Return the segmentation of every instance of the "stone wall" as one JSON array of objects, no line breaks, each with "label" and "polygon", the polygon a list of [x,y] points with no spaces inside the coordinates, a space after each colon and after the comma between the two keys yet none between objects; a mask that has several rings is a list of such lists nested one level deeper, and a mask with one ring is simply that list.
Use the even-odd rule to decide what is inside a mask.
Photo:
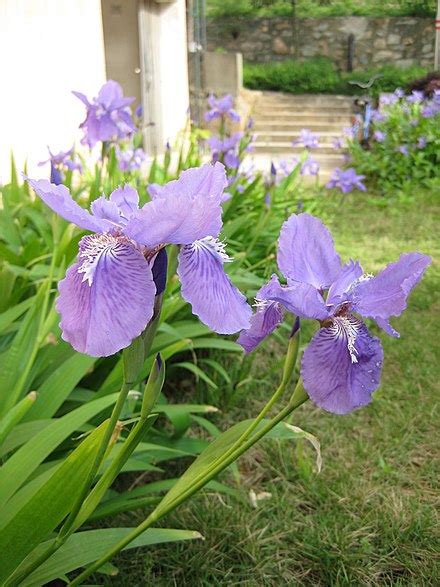
[{"label": "stone wall", "polygon": [[310,18],[298,19],[295,28],[291,18],[285,17],[266,18],[228,17],[229,18],[208,19],[207,26],[208,50],[212,51],[220,49],[242,53],[245,61],[254,62],[276,61],[292,58],[306,59],[319,56],[329,57],[340,70],[347,70],[349,35],[354,34],[353,69],[359,69],[389,64],[393,64],[404,67],[416,64],[430,67],[434,62],[434,18],[393,17],[387,18],[354,17]]}]

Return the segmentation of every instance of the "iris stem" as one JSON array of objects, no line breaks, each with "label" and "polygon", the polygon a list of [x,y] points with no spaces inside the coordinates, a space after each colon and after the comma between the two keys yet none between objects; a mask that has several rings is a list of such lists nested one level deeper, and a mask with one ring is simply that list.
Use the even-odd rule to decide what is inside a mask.
[{"label": "iris stem", "polygon": [[194,482],[188,489],[173,500],[161,514],[156,513],[157,508],[141,524],[97,561],[84,570],[79,576],[68,584],[72,587],[79,585],[95,571],[123,549],[156,522],[179,506],[210,481],[214,477],[233,462],[254,444],[269,432],[275,426],[308,399],[307,394],[304,392],[301,381],[299,381],[294,394],[289,402],[283,410],[237,449],[224,461],[218,464],[216,468],[211,471],[198,482]]}]

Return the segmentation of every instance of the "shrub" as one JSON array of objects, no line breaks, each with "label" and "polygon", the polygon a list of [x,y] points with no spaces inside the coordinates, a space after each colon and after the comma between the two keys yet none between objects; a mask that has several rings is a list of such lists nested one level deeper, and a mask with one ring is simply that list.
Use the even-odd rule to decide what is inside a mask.
[{"label": "shrub", "polygon": [[354,80],[364,83],[371,79],[374,75],[382,76],[376,80],[373,87],[373,93],[392,91],[397,87],[403,87],[415,79],[426,74],[426,69],[419,66],[415,66],[405,69],[394,66],[388,66],[372,70],[359,71],[351,73],[338,73],[329,59],[317,58],[301,62],[293,60],[288,60],[281,62],[271,62],[263,64],[245,64],[244,71],[244,83],[249,89],[282,91],[296,94],[303,93],[322,93],[355,95],[363,93],[362,89],[347,82]]},{"label": "shrub", "polygon": [[[435,16],[436,0],[390,0],[386,2],[379,0],[333,0],[325,2],[321,0],[296,0],[296,13],[298,17],[323,17],[346,16],[416,16],[420,17],[427,16]],[[209,17],[237,16],[260,17],[291,16],[293,12],[293,3],[288,0],[207,0],[207,13]]]},{"label": "shrub", "polygon": [[395,94],[383,98],[386,102],[375,116],[372,131],[372,138],[367,149],[363,149],[357,141],[351,139],[348,144],[351,162],[358,172],[366,175],[370,183],[385,193],[406,188],[414,192],[414,186],[424,185],[429,186],[438,176],[438,165],[440,161],[440,105],[437,97],[431,101],[419,100],[419,95],[415,93],[411,96],[398,98]]}]

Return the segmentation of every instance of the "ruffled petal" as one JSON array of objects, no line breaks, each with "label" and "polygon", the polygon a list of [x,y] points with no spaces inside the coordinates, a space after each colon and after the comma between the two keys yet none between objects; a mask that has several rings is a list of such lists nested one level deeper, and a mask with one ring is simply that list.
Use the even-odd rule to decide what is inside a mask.
[{"label": "ruffled petal", "polygon": [[281,303],[288,311],[302,318],[307,318],[321,320],[327,319],[330,313],[321,295],[315,287],[307,283],[297,283],[291,286],[282,286],[279,281],[276,275],[273,275],[271,279],[261,291],[262,299],[265,299]]},{"label": "ruffled petal", "polygon": [[399,316],[406,307],[409,294],[421,279],[426,269],[432,261],[430,257],[416,252],[401,255],[397,262],[390,264],[374,278],[360,282],[353,291],[353,309],[366,317],[370,317],[376,320],[379,326],[394,337],[398,334],[386,321],[392,316]]},{"label": "ruffled petal", "polygon": [[245,298],[233,284],[223,269],[223,263],[229,260],[221,243],[212,238],[204,238],[181,248],[178,259],[179,263],[177,271],[181,284],[182,297],[191,304],[193,313],[197,315],[209,328],[221,334],[231,334],[249,327],[252,311]]},{"label": "ruffled petal", "polygon": [[104,196],[101,196],[95,200],[91,204],[91,209],[92,213],[96,218],[108,220],[112,225],[119,226],[120,224],[120,217],[119,210],[116,204],[108,199]]},{"label": "ruffled petal", "polygon": [[65,279],[59,283],[59,296],[57,300],[57,309],[61,316],[62,338],[71,344],[77,351],[94,356],[109,356],[126,347],[144,330],[152,316],[156,289],[153,280],[151,268],[140,251],[125,239],[113,237],[109,235],[90,235],[82,239],[77,263],[68,269]]},{"label": "ruffled petal", "polygon": [[260,303],[257,300],[257,310],[253,315],[250,321],[250,327],[246,330],[242,331],[237,341],[244,349],[248,354],[252,351],[268,336],[272,333],[283,320],[283,312],[281,306],[278,302],[271,302],[263,299]]},{"label": "ruffled petal", "polygon": [[109,80],[101,87],[96,100],[97,102],[108,108],[112,107],[112,103],[117,101],[123,97],[123,92],[120,84],[113,80]]},{"label": "ruffled petal", "polygon": [[338,414],[345,414],[370,403],[372,394],[378,388],[383,359],[383,350],[379,339],[371,336],[364,324],[352,316],[346,316],[333,319],[332,325],[322,328],[318,331],[305,351],[302,359],[301,372],[305,388],[310,397],[317,405],[330,412]]},{"label": "ruffled petal", "polygon": [[356,281],[361,278],[363,274],[363,270],[359,262],[355,262],[351,259],[347,264],[343,266],[335,282],[330,286],[327,298],[327,305],[334,305],[344,300],[345,296]]},{"label": "ruffled petal", "polygon": [[93,216],[86,210],[80,207],[72,198],[68,189],[63,185],[55,185],[46,180],[34,180],[29,178],[25,178],[38,195],[45,203],[49,207],[56,213],[66,220],[75,224],[83,229],[95,232],[105,232],[113,227],[112,223],[104,219],[97,218]]},{"label": "ruffled petal", "polygon": [[191,169],[183,172],[178,180],[167,183],[161,190],[155,185],[153,191],[156,197],[145,205],[137,214],[133,215],[124,230],[125,234],[139,243],[149,247],[153,247],[165,243],[186,245],[208,236],[217,237],[220,232],[222,224],[221,217],[222,212],[221,205],[226,179],[224,167],[221,163],[217,163],[213,166],[208,164],[196,169]]},{"label": "ruffled petal", "polygon": [[151,184],[147,190],[152,198],[161,197],[177,196],[180,195],[190,199],[196,198],[199,194],[203,194],[204,198],[210,197],[219,201],[221,201],[224,189],[228,186],[225,168],[219,161],[213,165],[209,163],[197,168],[191,168],[181,173],[178,179],[169,182],[162,186],[157,184]]},{"label": "ruffled petal", "polygon": [[122,216],[127,220],[131,218],[131,216],[137,212],[139,207],[139,196],[137,191],[127,183],[123,187],[119,187],[111,193],[109,200],[115,203],[119,210]]},{"label": "ruffled petal", "polygon": [[329,231],[320,220],[306,213],[298,215],[294,214],[284,223],[280,234],[278,252],[278,266],[287,279],[311,284],[318,289],[326,289],[336,280],[341,268],[341,260],[335,250],[333,240]]},{"label": "ruffled petal", "polygon": [[79,100],[83,102],[83,103],[88,109],[91,105],[90,103],[86,96],[82,93],[77,91],[72,91],[72,94],[76,96]]}]

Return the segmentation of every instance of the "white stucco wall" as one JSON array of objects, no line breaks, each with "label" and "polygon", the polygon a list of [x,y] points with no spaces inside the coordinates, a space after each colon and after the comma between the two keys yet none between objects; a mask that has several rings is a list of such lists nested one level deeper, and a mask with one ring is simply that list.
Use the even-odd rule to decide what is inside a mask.
[{"label": "white stucco wall", "polygon": [[0,181],[4,183],[9,180],[9,156],[12,148],[19,169],[23,168],[24,160],[28,160],[29,171],[41,177],[46,172],[35,166],[38,162],[47,158],[47,144],[54,150],[67,149],[82,136],[77,126],[84,120],[84,106],[70,92],[74,89],[93,96],[105,80],[105,65],[100,0],[0,0]]}]

